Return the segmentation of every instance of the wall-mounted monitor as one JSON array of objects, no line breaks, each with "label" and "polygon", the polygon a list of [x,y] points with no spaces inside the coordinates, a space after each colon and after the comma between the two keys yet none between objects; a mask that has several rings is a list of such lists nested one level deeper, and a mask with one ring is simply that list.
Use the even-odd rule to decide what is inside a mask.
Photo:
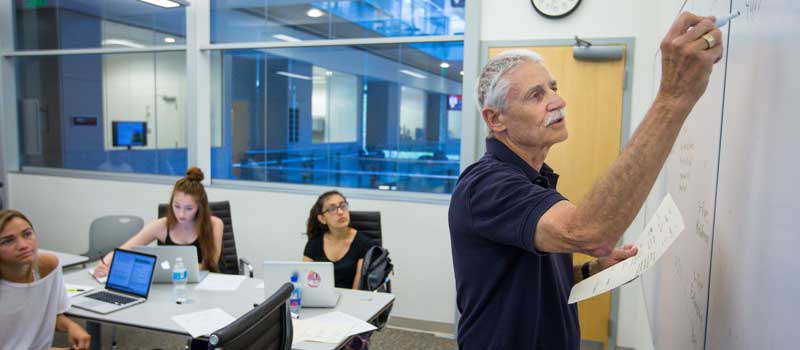
[{"label": "wall-mounted monitor", "polygon": [[147,146],[147,122],[131,121],[112,121],[112,134],[113,146],[118,147]]},{"label": "wall-mounted monitor", "polygon": [[462,108],[462,95],[450,95],[448,96],[447,105],[447,110],[461,110]]}]

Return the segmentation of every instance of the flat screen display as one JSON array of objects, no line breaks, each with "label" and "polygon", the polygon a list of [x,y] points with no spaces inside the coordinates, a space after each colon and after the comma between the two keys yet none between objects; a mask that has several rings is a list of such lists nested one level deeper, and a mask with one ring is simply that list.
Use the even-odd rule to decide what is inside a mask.
[{"label": "flat screen display", "polygon": [[461,110],[462,108],[462,95],[450,95],[448,96],[447,105],[447,110]]},{"label": "flat screen display", "polygon": [[106,286],[107,289],[124,292],[144,297],[148,296],[157,257],[152,255],[117,249],[116,248],[109,271]]},{"label": "flat screen display", "polygon": [[147,122],[129,121],[112,121],[113,146],[122,147],[129,146],[147,146]]}]

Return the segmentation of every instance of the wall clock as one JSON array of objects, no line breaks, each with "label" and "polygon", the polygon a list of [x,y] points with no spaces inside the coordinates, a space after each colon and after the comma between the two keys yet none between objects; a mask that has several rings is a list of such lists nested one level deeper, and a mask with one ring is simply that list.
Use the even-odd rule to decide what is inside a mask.
[{"label": "wall clock", "polygon": [[545,17],[552,18],[560,18],[565,17],[573,12],[581,2],[581,0],[531,0],[531,3],[535,10]]}]

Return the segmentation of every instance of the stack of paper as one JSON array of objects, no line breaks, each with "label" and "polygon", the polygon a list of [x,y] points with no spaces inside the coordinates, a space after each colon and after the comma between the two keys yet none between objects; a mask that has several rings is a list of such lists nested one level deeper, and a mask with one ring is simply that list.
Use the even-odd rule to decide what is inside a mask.
[{"label": "stack of paper", "polygon": [[575,285],[570,292],[569,303],[574,303],[601,294],[635,279],[655,264],[660,257],[664,254],[685,228],[684,221],[676,204],[671,197],[667,195],[647,225],[644,232],[640,235],[634,244],[638,249],[637,255],[615,265]]},{"label": "stack of paper", "polygon": [[229,291],[234,291],[238,289],[241,284],[247,277],[243,275],[232,275],[217,273],[209,273],[195,288],[195,290]]},{"label": "stack of paper", "polygon": [[107,276],[105,277],[98,277],[94,276],[94,268],[90,268],[86,270],[97,282],[101,284],[105,284],[107,280]]},{"label": "stack of paper", "polygon": [[181,315],[172,316],[172,320],[184,329],[194,338],[207,335],[226,326],[234,321],[234,317],[228,314],[219,308],[205,310]]},{"label": "stack of paper", "polygon": [[293,346],[301,342],[319,342],[336,344],[340,343],[349,336],[371,331],[376,329],[376,327],[366,322],[345,313],[336,311],[303,320],[293,319]]}]

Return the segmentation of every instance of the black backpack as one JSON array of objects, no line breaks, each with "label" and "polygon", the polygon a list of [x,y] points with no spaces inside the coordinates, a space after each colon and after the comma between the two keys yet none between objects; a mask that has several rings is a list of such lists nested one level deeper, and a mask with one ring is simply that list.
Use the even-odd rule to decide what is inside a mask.
[{"label": "black backpack", "polygon": [[362,267],[361,276],[361,280],[359,283],[359,289],[364,290],[391,293],[391,283],[389,275],[393,272],[393,266],[389,257],[389,252],[385,248],[376,245],[370,248],[365,255]]}]

